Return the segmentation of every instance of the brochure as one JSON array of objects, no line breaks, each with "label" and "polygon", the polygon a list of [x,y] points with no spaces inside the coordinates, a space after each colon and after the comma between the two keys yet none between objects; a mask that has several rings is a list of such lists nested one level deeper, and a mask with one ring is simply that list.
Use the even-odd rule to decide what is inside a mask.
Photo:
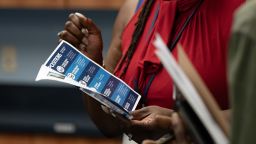
[{"label": "brochure", "polygon": [[62,40],[56,48],[45,62],[41,67],[36,78],[36,81],[43,80],[52,80],[70,84],[79,87],[81,91],[82,91],[92,97],[98,101],[102,104],[116,112],[128,118],[132,118],[129,113],[135,109],[141,97],[141,96],[120,79],[115,76],[107,71],[99,65],[79,51],[74,47],[66,41]]}]

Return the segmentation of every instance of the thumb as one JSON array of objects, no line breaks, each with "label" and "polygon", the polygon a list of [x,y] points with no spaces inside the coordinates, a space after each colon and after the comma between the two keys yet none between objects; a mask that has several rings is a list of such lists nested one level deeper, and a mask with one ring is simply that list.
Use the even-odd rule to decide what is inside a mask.
[{"label": "thumb", "polygon": [[177,143],[187,144],[188,143],[186,135],[186,131],[184,125],[182,121],[177,113],[174,113],[172,117],[173,127],[173,131],[174,131]]},{"label": "thumb", "polygon": [[151,140],[144,140],[142,144],[157,144],[155,141]]},{"label": "thumb", "polygon": [[100,31],[96,25],[91,19],[84,16],[83,14],[76,12],[75,14],[79,19],[80,23],[88,30],[88,32],[92,34],[96,34],[100,33]]},{"label": "thumb", "polygon": [[150,114],[147,108],[145,107],[142,108],[131,112],[132,117],[133,115],[133,120],[141,120],[148,116]]}]

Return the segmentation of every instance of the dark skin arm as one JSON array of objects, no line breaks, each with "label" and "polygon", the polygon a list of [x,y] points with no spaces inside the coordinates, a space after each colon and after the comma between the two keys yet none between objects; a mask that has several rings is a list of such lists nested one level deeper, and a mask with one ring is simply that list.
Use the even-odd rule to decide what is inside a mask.
[{"label": "dark skin arm", "polygon": [[106,68],[109,72],[113,72],[122,55],[121,48],[121,37],[122,33],[129,21],[132,17],[134,14],[136,6],[138,2],[138,0],[126,0],[126,1],[119,11],[115,22],[114,25],[112,33],[112,38],[109,49],[107,55],[105,59],[105,64]]},{"label": "dark skin arm", "polygon": [[[90,116],[99,129],[107,136],[117,136],[124,132],[133,134],[133,139],[140,143],[146,138],[151,139],[157,139],[163,134],[169,131],[169,128],[163,127],[163,125],[159,123],[163,116],[170,116],[173,111],[171,110],[158,107],[154,106],[147,107],[133,112],[134,119],[130,121],[124,120],[120,116],[115,117],[103,111],[100,104],[92,98],[86,95],[84,97],[87,110]],[[90,58],[102,66],[102,51],[103,47],[101,33],[95,23],[90,19],[80,14],[70,14],[69,18],[65,25],[65,29],[59,33],[59,37],[69,42]],[[121,45],[121,34],[124,28],[133,14],[135,8],[128,10],[129,3],[126,3],[121,9],[119,13],[115,23],[113,32],[113,36],[107,56],[105,60],[105,67],[108,71],[113,72],[122,54],[120,49]],[[129,0],[126,2],[134,2],[133,0]]]},{"label": "dark skin arm", "polygon": [[[70,14],[68,20],[65,25],[65,30],[59,33],[59,37],[69,42],[77,48],[83,53],[96,62],[100,65],[102,65],[102,46],[103,46],[102,42],[101,33],[100,31],[94,23],[88,18],[80,14]],[[107,123],[111,123],[116,120],[111,117],[111,116],[107,114],[102,111],[99,103],[89,96],[85,95],[84,99],[85,101],[85,105],[89,114],[94,122],[103,133],[108,136],[112,136],[117,135],[117,131],[118,127],[112,127],[108,124],[104,124]],[[104,122],[100,122],[99,120],[101,120],[104,119]],[[107,129],[107,132],[103,131]]]},{"label": "dark skin arm", "polygon": [[[100,29],[94,23],[91,19],[84,16],[80,14],[70,14],[68,20],[65,25],[65,29],[58,34],[60,39],[64,39],[73,45],[80,50],[80,51],[100,65],[102,65],[103,61],[102,53],[103,45]],[[114,25],[113,30],[112,40],[109,48],[108,53],[104,61],[105,67],[108,71],[113,72],[115,67],[122,55],[121,50],[121,35],[124,28],[134,13],[137,2],[136,0],[127,0],[121,8],[119,12]],[[124,125],[123,122],[119,120],[104,112],[100,106],[102,105],[86,94],[84,97],[87,110],[92,119],[99,129],[107,136],[116,136],[121,134],[124,130],[120,126]]]},{"label": "dark skin arm", "polygon": [[[162,126],[163,125],[158,125],[161,116],[170,116],[172,110],[162,108],[154,106],[147,107],[133,112],[134,119],[130,121],[124,120],[120,117],[118,115],[115,117],[103,111],[100,104],[88,95],[85,95],[84,97],[87,110],[90,116],[99,129],[107,136],[117,136],[124,132],[133,134],[133,139],[140,143],[146,138],[151,139],[157,139],[163,134],[164,134],[170,130]],[[69,18],[65,25],[65,29],[59,33],[59,37],[69,42],[90,58],[102,66],[102,54],[103,44],[100,30],[92,20],[80,14],[70,14]],[[135,3],[132,9],[128,8],[134,0],[127,0],[127,2],[121,9],[116,20],[113,31],[113,38],[111,42],[109,50],[105,60],[105,67],[108,71],[113,72],[122,54],[120,49],[121,45],[121,34],[124,28],[133,14],[136,5]]]},{"label": "dark skin arm", "polygon": [[[122,118],[117,115],[117,117],[113,117],[112,115],[105,113],[102,109],[100,104],[92,98],[86,95],[84,97],[87,110],[90,116],[99,129],[107,136],[115,136],[119,135],[124,132],[133,134],[133,139],[138,142],[141,143],[142,140],[146,138],[156,138],[167,131],[167,129],[157,125],[158,119],[160,117],[155,115],[169,115],[173,110],[163,109],[159,107],[149,107],[133,112],[134,118],[132,121],[123,120]],[[67,22],[63,31],[59,33],[59,37],[71,43],[86,55],[99,64],[102,65],[102,51],[103,47],[101,35],[100,31],[96,25],[94,24],[92,20],[80,14],[71,14]],[[109,50],[108,54],[105,60],[106,69],[112,73],[117,63],[122,55],[120,50],[121,44],[121,34],[124,28],[133,14],[135,8],[135,4],[133,10],[127,11],[129,4],[126,3],[121,9],[115,23],[113,33],[113,38]],[[134,0],[128,0],[128,2],[134,2]]]}]

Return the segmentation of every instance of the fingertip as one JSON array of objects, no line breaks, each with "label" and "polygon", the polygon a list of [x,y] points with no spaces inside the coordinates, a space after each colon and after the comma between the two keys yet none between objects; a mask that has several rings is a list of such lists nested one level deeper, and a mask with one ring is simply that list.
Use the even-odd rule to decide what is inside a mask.
[{"label": "fingertip", "polygon": [[59,43],[63,40],[61,39],[62,38],[58,39],[58,43]]},{"label": "fingertip", "polygon": [[57,35],[59,38],[62,34],[62,30],[61,32],[58,32]]},{"label": "fingertip", "polygon": [[76,15],[79,17],[84,17],[84,15],[78,12],[75,12],[75,16]]},{"label": "fingertip", "polygon": [[145,140],[141,143],[144,144],[157,144],[155,141],[151,140]]},{"label": "fingertip", "polygon": [[71,21],[67,21],[65,24],[64,28],[65,26],[65,30],[66,29],[72,25],[72,22]]},{"label": "fingertip", "polygon": [[132,121],[133,120],[137,120],[138,118],[137,114],[138,116],[137,112],[133,111],[131,112],[130,113]]},{"label": "fingertip", "polygon": [[68,17],[70,18],[75,15],[73,14],[75,13],[70,13]]},{"label": "fingertip", "polygon": [[82,28],[81,31],[87,38],[88,36],[88,30],[86,28]]},{"label": "fingertip", "polygon": [[64,36],[66,32],[65,31],[61,31],[57,33],[57,36],[62,39]]},{"label": "fingertip", "polygon": [[80,44],[79,47],[80,50],[85,51],[86,51],[86,46],[84,44]]},{"label": "fingertip", "polygon": [[86,22],[88,18],[82,14],[77,12],[74,14],[77,18],[78,18],[81,23],[82,23]]}]

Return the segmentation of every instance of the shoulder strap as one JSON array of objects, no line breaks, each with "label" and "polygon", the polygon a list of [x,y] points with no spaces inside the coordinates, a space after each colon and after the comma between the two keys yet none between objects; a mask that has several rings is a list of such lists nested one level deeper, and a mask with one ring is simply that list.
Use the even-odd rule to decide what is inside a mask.
[{"label": "shoulder strap", "polygon": [[173,41],[170,40],[168,44],[170,51],[172,51],[176,45],[180,38],[184,30],[193,16],[194,16],[199,7],[203,1],[204,0],[200,0],[200,1],[193,10],[192,12],[188,17],[184,23],[181,29],[178,34]]},{"label": "shoulder strap", "polygon": [[136,13],[138,10],[142,5],[144,1],[145,0],[139,0],[135,11]]}]

